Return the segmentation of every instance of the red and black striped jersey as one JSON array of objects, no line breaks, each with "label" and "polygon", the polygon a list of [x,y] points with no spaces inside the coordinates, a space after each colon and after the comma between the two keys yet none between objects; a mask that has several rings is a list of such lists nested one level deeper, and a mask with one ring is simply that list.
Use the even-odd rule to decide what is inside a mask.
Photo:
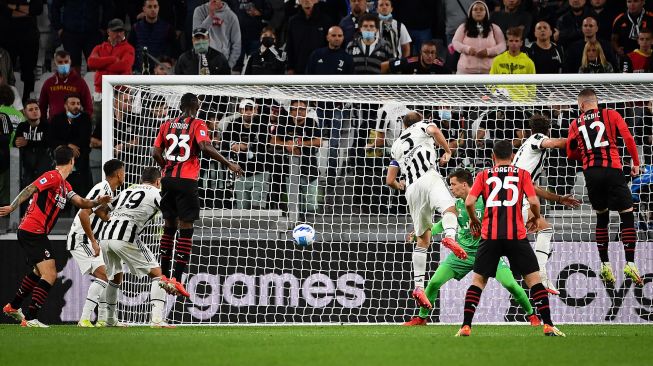
[{"label": "red and black striped jersey", "polygon": [[61,175],[58,170],[51,170],[43,174],[32,183],[38,190],[32,197],[31,202],[19,226],[19,229],[37,234],[48,234],[57,221],[60,210],[64,208],[68,200],[72,199],[76,194],[70,185]]},{"label": "red and black striped jersey", "polygon": [[618,137],[622,137],[635,166],[639,164],[637,147],[626,123],[617,111],[607,108],[600,110],[596,109],[587,111],[571,123],[568,134],[567,145],[567,153],[569,157],[580,155],[583,165],[583,169],[594,167],[612,168],[622,170],[622,164],[619,146],[617,142]]},{"label": "red and black striped jersey", "polygon": [[469,194],[475,197],[482,196],[486,203],[481,235],[482,239],[524,239],[527,235],[522,215],[523,197],[535,197],[535,192],[530,173],[523,169],[518,168],[512,165],[502,165],[486,169],[478,174]]},{"label": "red and black striped jersey", "polygon": [[166,122],[161,125],[158,135],[153,145],[164,150],[164,155],[167,161],[162,173],[162,177],[168,177],[183,178],[197,180],[199,176],[200,166],[199,156],[200,152],[199,144],[204,141],[210,141],[208,130],[204,121],[190,117],[180,117]]}]

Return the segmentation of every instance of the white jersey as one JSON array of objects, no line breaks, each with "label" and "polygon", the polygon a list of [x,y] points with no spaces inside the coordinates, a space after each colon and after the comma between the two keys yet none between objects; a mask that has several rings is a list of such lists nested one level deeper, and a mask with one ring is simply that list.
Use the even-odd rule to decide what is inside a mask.
[{"label": "white jersey", "polygon": [[106,224],[100,234],[100,240],[119,240],[134,243],[140,233],[146,225],[160,210],[160,190],[152,185],[144,184],[131,185],[132,186],[121,192],[118,196],[109,206],[111,210],[110,219]]},{"label": "white jersey", "polygon": [[386,148],[390,148],[391,143],[400,135],[403,128],[403,117],[410,111],[406,106],[399,104],[384,104],[377,112],[377,117],[375,131],[380,132],[385,134],[385,139]]},{"label": "white jersey", "polygon": [[[105,179],[95,185],[87,195],[86,198],[92,200],[101,195],[108,195],[113,197],[114,194],[109,184]],[[80,215],[81,209],[76,215],[70,230],[70,234],[75,234],[80,237],[81,237],[84,242],[88,242],[88,239],[81,224]],[[104,222],[94,213],[96,208],[95,207],[89,217],[91,225],[91,229],[96,239],[104,224]],[[68,250],[72,249],[69,242]]]},{"label": "white jersey", "polygon": [[536,182],[540,177],[543,165],[547,155],[547,149],[542,148],[541,145],[544,140],[548,138],[545,134],[538,133],[531,136],[526,140],[524,142],[514,157],[512,164],[517,167],[528,171],[531,175],[533,182]]},{"label": "white jersey", "polygon": [[397,162],[402,173],[406,178],[406,188],[415,182],[434,166],[437,159],[437,154],[434,139],[426,132],[428,127],[435,124],[426,121],[422,121],[414,124],[403,131],[397,140],[393,143],[391,151],[392,158]]}]

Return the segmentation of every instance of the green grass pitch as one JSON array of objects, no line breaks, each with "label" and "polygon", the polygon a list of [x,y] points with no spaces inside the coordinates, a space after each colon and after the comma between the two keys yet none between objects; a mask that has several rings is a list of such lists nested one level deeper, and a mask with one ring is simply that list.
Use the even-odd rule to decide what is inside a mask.
[{"label": "green grass pitch", "polygon": [[0,365],[88,365],[92,366],[109,365],[186,365],[310,365],[472,365],[476,366],[507,365],[651,365],[650,347],[653,343],[653,325],[564,325],[559,328],[567,333],[567,338],[544,337],[540,328],[525,326],[500,326],[476,325],[470,338],[453,338],[458,327],[442,325],[412,328],[388,325],[372,326],[271,326],[179,327],[175,329],[153,329],[141,327],[102,329],[86,329],[73,326],[54,326],[49,329],[20,328],[16,325],[0,325]]}]

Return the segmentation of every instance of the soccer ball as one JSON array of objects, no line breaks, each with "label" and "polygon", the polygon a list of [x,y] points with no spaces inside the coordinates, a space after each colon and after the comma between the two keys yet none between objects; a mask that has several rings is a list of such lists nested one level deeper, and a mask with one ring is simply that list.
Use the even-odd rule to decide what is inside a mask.
[{"label": "soccer ball", "polygon": [[315,241],[315,237],[316,233],[313,227],[307,224],[298,224],[293,230],[292,234],[294,242],[299,246],[304,247],[311,245]]}]

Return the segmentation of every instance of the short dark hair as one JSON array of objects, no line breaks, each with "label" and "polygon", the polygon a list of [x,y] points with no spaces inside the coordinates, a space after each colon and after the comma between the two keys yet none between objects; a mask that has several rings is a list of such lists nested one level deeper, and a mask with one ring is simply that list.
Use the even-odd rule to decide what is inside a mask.
[{"label": "short dark hair", "polygon": [[186,112],[190,109],[199,109],[199,100],[197,96],[195,94],[191,93],[185,93],[181,98],[179,107],[182,112]]},{"label": "short dark hair", "polygon": [[53,153],[55,162],[57,166],[66,165],[72,161],[74,157],[74,153],[72,149],[66,145],[61,145],[54,149]]},{"label": "short dark hair", "polygon": [[81,103],[81,98],[80,94],[76,93],[69,93],[71,94],[66,94],[64,97],[64,104],[67,103],[68,99],[73,98],[77,98]]},{"label": "short dark hair", "polygon": [[463,183],[467,183],[470,186],[474,185],[473,184],[473,177],[472,173],[468,170],[464,169],[458,169],[450,173],[448,177],[449,179],[454,178]]},{"label": "short dark hair", "polygon": [[435,41],[431,40],[428,40],[423,42],[422,43],[420,47],[420,51],[424,46],[431,46],[436,47],[437,50],[437,45]]},{"label": "short dark hair", "polygon": [[65,50],[57,50],[54,55],[55,57],[64,58],[69,57],[70,55],[70,53]]},{"label": "short dark hair", "polygon": [[31,98],[27,100],[24,104],[25,107],[30,104],[37,104],[38,106],[39,102],[39,101],[33,98]]},{"label": "short dark hair", "polygon": [[418,112],[414,111],[412,111],[403,116],[403,123],[406,128],[411,126],[414,124],[423,120],[423,116]]},{"label": "short dark hair", "polygon": [[551,123],[550,123],[549,119],[542,115],[536,114],[531,117],[529,121],[529,127],[533,133],[538,133],[547,134],[551,127]]},{"label": "short dark hair", "polygon": [[105,174],[106,178],[107,177],[115,176],[114,175],[118,170],[123,169],[125,165],[121,160],[117,159],[112,159],[108,161],[103,165],[103,170]]},{"label": "short dark hair", "polygon": [[301,103],[306,107],[308,107],[308,102],[306,100],[294,99],[293,101],[292,99],[289,105],[292,106],[294,104]]},{"label": "short dark hair", "polygon": [[507,29],[506,33],[506,37],[511,37],[509,36],[516,37],[517,37],[523,40],[523,31],[522,27],[511,27]]},{"label": "short dark hair", "polygon": [[496,142],[495,142],[492,150],[495,157],[499,159],[509,159],[511,156],[513,152],[513,147],[511,142],[507,140],[500,140]]},{"label": "short dark hair", "polygon": [[263,27],[260,33],[260,34],[269,33],[267,32],[272,33],[276,38],[276,32],[274,28],[275,27],[268,26],[264,26],[266,27]]},{"label": "short dark hair", "polygon": [[359,28],[361,28],[364,22],[367,21],[373,21],[377,30],[380,28],[380,21],[379,17],[375,14],[369,13],[365,13],[359,18],[358,22]]},{"label": "short dark hair", "polygon": [[168,63],[173,66],[175,65],[175,59],[171,57],[166,55],[163,55],[159,57],[159,64],[164,63]]},{"label": "short dark hair", "polygon": [[640,28],[639,34],[645,33],[648,34],[653,35],[653,29],[651,28],[646,27],[641,29]]},{"label": "short dark hair", "polygon": [[161,178],[161,173],[159,168],[153,167],[147,167],[143,169],[141,176],[141,182],[144,183],[155,183],[157,179]]},{"label": "short dark hair", "polygon": [[581,90],[578,95],[578,99],[583,98],[593,97],[597,97],[595,90],[592,88],[585,88]]},{"label": "short dark hair", "polygon": [[5,106],[11,106],[13,103],[15,99],[15,95],[13,91],[9,85],[7,84],[0,84],[0,105]]}]

